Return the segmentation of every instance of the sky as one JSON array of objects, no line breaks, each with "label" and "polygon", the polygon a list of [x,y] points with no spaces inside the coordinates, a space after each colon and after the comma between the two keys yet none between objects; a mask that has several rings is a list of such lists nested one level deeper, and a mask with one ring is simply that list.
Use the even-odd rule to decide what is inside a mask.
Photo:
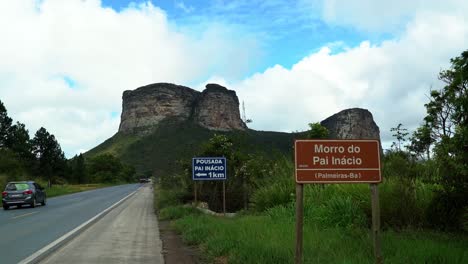
[{"label": "sky", "polygon": [[169,0],[136,1],[116,0],[0,0],[0,97],[14,121],[25,123],[31,136],[42,126],[55,135],[68,158],[93,148],[117,132],[120,120],[123,91],[158,82],[171,82],[201,91],[207,83],[217,83],[236,91],[240,101],[245,103],[246,117],[253,120],[248,127],[258,130],[291,132],[306,130],[310,122],[318,122],[344,109],[356,107],[368,109],[379,127],[384,148],[388,148],[393,140],[390,129],[401,123],[412,133],[422,122],[430,90],[444,87],[437,77],[440,70],[450,68],[450,60],[468,48],[468,0],[395,0],[391,1],[369,0]]}]

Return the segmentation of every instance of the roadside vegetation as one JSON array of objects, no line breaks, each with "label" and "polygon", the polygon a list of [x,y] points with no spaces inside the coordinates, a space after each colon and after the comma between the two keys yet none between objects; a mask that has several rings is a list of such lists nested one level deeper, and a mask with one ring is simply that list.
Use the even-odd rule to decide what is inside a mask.
[{"label": "roadside vegetation", "polygon": [[[446,84],[442,89],[431,91],[429,101],[426,105],[427,113],[419,128],[411,133],[400,123],[392,131],[396,141],[381,157],[383,182],[379,184],[382,230],[382,251],[386,263],[468,263],[468,135],[468,50],[457,57],[451,60],[451,69],[440,71],[439,78]],[[234,219],[206,215],[190,205],[194,199],[194,187],[191,178],[191,165],[189,161],[179,163],[179,172],[160,176],[154,193],[159,218],[171,220],[174,228],[180,232],[187,243],[199,246],[214,262],[243,263],[292,263],[294,258],[295,198],[292,157],[281,154],[267,156],[244,153],[237,139],[225,135],[216,135],[200,147],[199,156],[225,156],[228,161],[228,178],[226,182],[227,212],[238,212]],[[371,220],[370,191],[367,184],[309,184],[304,187],[304,263],[373,263],[373,255],[370,231]],[[198,200],[214,211],[222,212],[221,184],[217,182],[198,182]],[[310,130],[302,135],[308,138],[328,138],[328,133],[325,128],[316,123],[310,125]]]},{"label": "roadside vegetation", "polygon": [[[64,153],[54,135],[49,133],[46,129],[42,127],[36,131],[33,138],[30,138],[29,133],[25,125],[19,122],[13,125],[13,121],[8,115],[7,110],[2,101],[0,101],[0,188],[3,190],[7,182],[11,181],[32,180],[39,182],[44,186],[51,188],[48,192],[49,197],[59,192],[66,193],[77,191],[93,186],[102,186],[106,184],[114,184],[130,182],[136,182],[136,173],[133,167],[122,162],[116,157],[111,154],[102,154],[87,158],[80,154],[70,159],[66,159]],[[61,187],[54,189],[55,184]],[[60,188],[64,189],[59,191]]]}]

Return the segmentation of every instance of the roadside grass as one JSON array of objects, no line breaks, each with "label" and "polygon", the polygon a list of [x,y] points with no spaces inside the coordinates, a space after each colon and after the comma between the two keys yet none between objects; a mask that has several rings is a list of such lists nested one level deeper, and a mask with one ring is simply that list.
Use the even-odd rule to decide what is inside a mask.
[{"label": "roadside grass", "polygon": [[[197,209],[181,205],[186,201],[182,188],[178,187],[161,190],[156,184],[155,193],[155,201],[160,219],[171,220],[171,226],[179,232],[186,243],[198,246],[212,263],[294,263],[295,223],[294,185],[290,179],[290,175],[283,174],[269,182],[264,183],[252,197],[251,209],[233,218],[225,218],[202,214]],[[374,263],[372,240],[370,229],[370,191],[367,185],[350,184],[344,185],[306,186],[304,193],[304,263]],[[425,229],[425,210],[429,205],[438,186],[417,179],[411,182],[402,181],[395,178],[388,178],[379,186],[381,211],[382,230],[381,237],[383,254],[385,263],[468,263],[468,236],[464,233],[460,234],[439,232]]]},{"label": "roadside grass", "polygon": [[[227,258],[229,263],[293,263],[294,257],[295,225],[294,218],[286,217],[279,218],[264,215],[250,216],[242,216],[230,219],[193,213],[189,208],[173,207],[164,208],[166,220],[179,218],[172,223],[175,229],[181,233],[183,238],[187,243],[200,246],[210,259]],[[385,263],[468,263],[468,240],[466,236],[434,232],[407,230],[397,232],[389,230],[382,233],[382,244]],[[369,229],[349,228],[327,228],[309,223],[304,226],[304,263],[374,263],[373,251],[370,233]],[[182,212],[186,214],[181,218]]]},{"label": "roadside grass", "polygon": [[86,191],[96,189],[112,186],[116,184],[78,184],[76,185],[54,185],[50,188],[46,188],[45,190],[48,198],[69,194]]},{"label": "roadside grass", "polygon": [[[178,190],[160,190],[156,184],[155,191],[155,205],[161,220],[171,220],[171,226],[179,233],[187,244],[198,246],[204,253],[207,260],[211,263],[262,263],[294,263],[295,224],[294,203],[279,205],[260,212],[246,212],[233,218],[226,218],[207,215],[192,207],[181,205],[180,195],[173,194]],[[360,187],[342,186],[335,188],[311,188],[307,191],[309,204],[314,199],[323,200],[332,196],[338,196],[323,207],[305,207],[304,242],[304,263],[374,263],[371,232],[363,221],[364,212],[357,210],[359,206],[353,205],[349,196],[337,195],[339,191],[343,191],[367,205],[362,192],[368,193],[368,188]],[[385,263],[468,263],[468,237],[464,234],[445,233],[425,230],[414,228],[399,228],[397,232],[387,227],[381,234],[382,248]]]}]

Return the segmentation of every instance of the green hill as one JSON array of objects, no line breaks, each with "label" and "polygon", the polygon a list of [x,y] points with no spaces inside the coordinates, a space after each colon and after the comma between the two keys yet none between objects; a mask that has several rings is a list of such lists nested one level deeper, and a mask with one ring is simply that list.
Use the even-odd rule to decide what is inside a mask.
[{"label": "green hill", "polygon": [[118,133],[112,137],[85,154],[85,157],[91,157],[99,154],[110,153],[120,158],[125,162],[134,166],[140,175],[157,175],[174,172],[178,168],[177,163],[180,161],[190,161],[200,150],[201,145],[206,142],[215,134],[223,134],[229,136],[240,149],[247,153],[256,153],[259,155],[272,156],[279,153],[291,155],[293,140],[300,134],[289,133],[258,131],[253,130],[224,132],[209,130],[189,121],[184,122],[168,119],[161,121],[151,134],[143,136],[129,135]]}]

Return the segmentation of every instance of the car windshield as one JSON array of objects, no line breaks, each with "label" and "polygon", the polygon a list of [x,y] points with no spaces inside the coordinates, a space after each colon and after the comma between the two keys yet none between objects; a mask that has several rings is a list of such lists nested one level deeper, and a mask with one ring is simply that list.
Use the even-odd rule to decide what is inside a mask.
[{"label": "car windshield", "polygon": [[6,190],[9,191],[20,191],[24,190],[29,189],[29,185],[26,183],[11,183],[7,185]]}]

